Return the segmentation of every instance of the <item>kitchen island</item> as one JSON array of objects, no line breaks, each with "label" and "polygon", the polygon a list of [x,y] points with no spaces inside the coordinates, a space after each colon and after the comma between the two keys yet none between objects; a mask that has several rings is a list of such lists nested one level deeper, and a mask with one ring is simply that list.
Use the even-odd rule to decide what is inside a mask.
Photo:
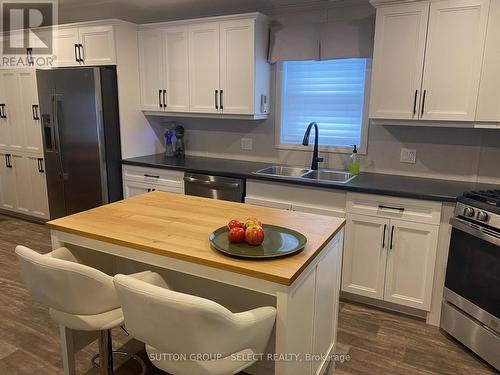
[{"label": "kitchen island", "polygon": [[[343,240],[344,219],[256,206],[160,192],[152,192],[49,222],[54,247],[65,246],[76,247],[83,257],[101,259],[105,253],[114,265],[113,272],[128,273],[141,269],[165,270],[165,275],[177,291],[176,282],[183,291],[203,296],[211,296],[228,307],[245,302],[256,306],[272,303],[277,309],[276,331],[268,350],[276,355],[264,357],[275,360],[259,362],[246,372],[253,374],[280,374],[295,375],[320,374],[326,371],[335,347]],[[246,260],[229,257],[218,252],[209,245],[208,237],[212,231],[234,218],[242,220],[248,217],[257,217],[265,223],[284,226],[304,234],[308,241],[303,251],[292,256],[267,260]],[[73,353],[85,344],[82,333],[61,329],[65,373],[71,374],[74,369],[72,362]],[[330,373],[334,372],[334,366],[330,366]]]}]

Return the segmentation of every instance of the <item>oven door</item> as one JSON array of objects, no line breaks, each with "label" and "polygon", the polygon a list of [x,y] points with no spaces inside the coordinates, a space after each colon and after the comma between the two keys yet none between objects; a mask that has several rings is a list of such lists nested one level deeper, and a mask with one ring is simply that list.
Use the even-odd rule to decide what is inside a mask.
[{"label": "oven door", "polygon": [[450,222],[452,226],[452,232],[446,274],[444,298],[494,331],[500,334],[500,232],[473,224],[459,218],[452,218]]}]

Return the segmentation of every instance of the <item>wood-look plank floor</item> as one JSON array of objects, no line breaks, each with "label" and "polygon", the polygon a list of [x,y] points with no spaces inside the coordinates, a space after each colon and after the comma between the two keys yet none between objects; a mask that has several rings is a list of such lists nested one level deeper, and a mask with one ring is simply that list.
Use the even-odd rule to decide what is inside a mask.
[{"label": "wood-look plank floor", "polygon": [[[397,374],[421,375],[440,374],[475,374],[479,375],[496,374],[495,370],[486,364],[457,342],[438,329],[413,318],[352,303],[342,302],[339,319],[338,354],[348,354],[351,360],[336,364],[336,373],[340,375],[354,374],[358,375]],[[42,225],[0,215],[0,312],[0,374],[19,375],[54,375],[63,374],[57,326],[50,319],[46,308],[33,301],[24,288],[14,250],[16,244],[22,244],[44,253],[50,251],[49,231]],[[77,373],[88,375],[99,374],[90,366],[90,359],[97,351],[96,345],[91,345],[77,355]],[[113,335],[115,349],[122,346],[129,351],[136,351],[142,345],[134,340],[130,340],[123,331],[115,329]],[[116,371],[116,375],[131,375],[139,373],[139,368],[133,361],[128,361]],[[148,363],[148,374],[165,374]],[[144,350],[140,354],[145,357]]]}]

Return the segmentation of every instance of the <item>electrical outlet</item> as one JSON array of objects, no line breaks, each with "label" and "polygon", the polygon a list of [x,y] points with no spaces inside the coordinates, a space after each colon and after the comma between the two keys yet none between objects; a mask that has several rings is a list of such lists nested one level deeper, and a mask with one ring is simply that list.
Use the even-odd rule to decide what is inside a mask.
[{"label": "electrical outlet", "polygon": [[403,163],[408,163],[415,164],[416,162],[416,153],[417,153],[416,149],[409,149],[403,148],[401,149],[400,162]]},{"label": "electrical outlet", "polygon": [[253,139],[251,138],[241,138],[241,148],[242,150],[246,150],[250,151],[253,150]]}]

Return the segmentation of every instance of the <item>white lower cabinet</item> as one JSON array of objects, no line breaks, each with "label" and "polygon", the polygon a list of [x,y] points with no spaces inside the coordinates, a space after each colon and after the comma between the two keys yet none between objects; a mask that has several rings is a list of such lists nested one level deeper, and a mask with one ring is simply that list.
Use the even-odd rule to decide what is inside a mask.
[{"label": "white lower cabinet", "polygon": [[15,153],[8,151],[0,151],[0,198],[1,208],[7,210],[44,219],[49,219],[49,214],[47,192],[44,164],[44,159],[38,155],[21,153]]},{"label": "white lower cabinet", "polygon": [[[342,290],[351,293],[422,310],[430,311],[437,246],[441,203],[361,194],[348,194],[347,202],[346,229],[342,281]],[[355,211],[373,212],[373,216],[360,213]],[[414,220],[404,220],[400,218],[414,218]]]},{"label": "white lower cabinet", "polygon": [[352,214],[346,214],[346,226],[343,265],[342,290],[356,294],[378,299],[383,299],[384,293],[385,272],[387,253],[386,249],[387,245],[387,229],[390,224],[388,219],[382,218]]},{"label": "white lower cabinet", "polygon": [[184,194],[184,172],[162,169],[125,165],[122,166],[124,199],[137,195],[153,191],[160,191]]},{"label": "white lower cabinet", "polygon": [[386,301],[420,309],[429,310],[430,306],[438,238],[438,226],[397,220],[391,220],[392,242],[392,250],[389,246],[387,258],[387,264],[385,280],[384,299]]}]

